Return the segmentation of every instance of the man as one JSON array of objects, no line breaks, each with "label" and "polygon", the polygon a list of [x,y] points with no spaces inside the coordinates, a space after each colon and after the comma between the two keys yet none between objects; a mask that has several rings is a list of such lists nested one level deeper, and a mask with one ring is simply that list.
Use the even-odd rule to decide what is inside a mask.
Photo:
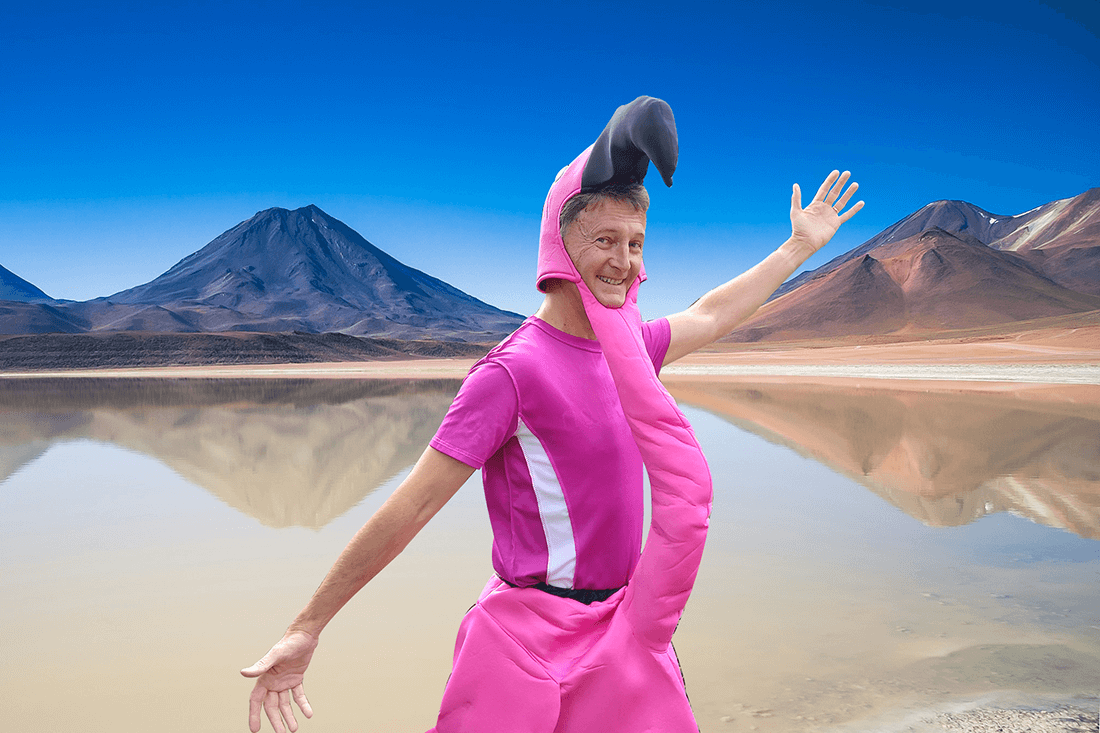
[{"label": "man", "polygon": [[[463,623],[436,730],[571,730],[602,714],[601,730],[688,730],[693,725],[669,642],[697,571],[709,508],[709,475],[690,430],[655,378],[658,369],[732,331],[864,204],[859,202],[841,214],[858,186],[834,170],[805,209],[796,183],[791,196],[792,237],[753,269],[703,296],[685,312],[641,325],[634,298],[644,275],[642,260],[648,198],[640,184],[651,160],[669,186],[677,159],[675,126],[666,103],[643,97],[619,109],[596,143],[559,174],[544,207],[537,281],[546,298],[537,313],[472,369],[435,438],[407,479],[355,536],[281,641],[242,675],[258,678],[250,700],[250,730],[259,731],[261,705],[277,733],[298,728],[289,699],[312,716],[301,682],[323,627],[352,596],[395,557],[477,468],[482,467],[493,533],[493,578]],[[641,469],[643,456],[654,487],[654,527],[641,558]],[[606,705],[608,689],[624,696],[619,705]]]}]

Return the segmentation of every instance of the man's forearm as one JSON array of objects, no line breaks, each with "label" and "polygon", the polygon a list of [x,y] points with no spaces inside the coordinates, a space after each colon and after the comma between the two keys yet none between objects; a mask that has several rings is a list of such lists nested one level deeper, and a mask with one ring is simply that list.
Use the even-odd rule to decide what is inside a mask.
[{"label": "man's forearm", "polygon": [[754,313],[780,285],[812,255],[829,241],[841,225],[863,208],[865,202],[859,201],[846,210],[846,206],[859,185],[853,182],[845,188],[851,174],[834,170],[825,180],[810,203],[803,209],[799,184],[792,185],[791,208],[792,236],[763,261],[745,273],[706,294],[687,310],[669,317],[671,339],[664,363],[669,363],[726,335]]},{"label": "man's forearm", "polygon": [[807,260],[810,254],[799,248],[789,239],[754,267],[730,281],[707,293],[690,310],[697,310],[701,316],[712,322],[713,326],[712,340],[725,336],[754,313],[772,294],[783,283]]},{"label": "man's forearm", "polygon": [[707,293],[686,310],[669,317],[672,330],[672,340],[664,363],[669,363],[726,335],[753,314],[781,284],[789,278],[813,253],[789,239],[754,267]]},{"label": "man's forearm", "polygon": [[474,469],[429,448],[418,462],[410,475],[355,535],[342,552],[309,602],[289,627],[289,631],[303,631],[316,637],[343,606],[367,583],[393,560],[471,475]]},{"label": "man's forearm", "polygon": [[419,528],[411,529],[412,522],[406,507],[391,504],[388,500],[356,534],[342,552],[307,605],[295,619],[290,628],[317,636],[341,608],[368,582],[402,551]]}]

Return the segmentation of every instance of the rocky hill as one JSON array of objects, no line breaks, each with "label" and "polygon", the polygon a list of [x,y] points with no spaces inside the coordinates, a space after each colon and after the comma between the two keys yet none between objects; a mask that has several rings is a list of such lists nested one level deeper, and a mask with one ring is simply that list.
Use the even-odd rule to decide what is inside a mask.
[{"label": "rocky hill", "polygon": [[1100,187],[1073,198],[1053,202],[1016,216],[998,216],[962,201],[937,201],[906,217],[858,247],[785,283],[770,300],[726,341],[795,340],[874,335],[919,338],[946,331],[1100,310]]}]

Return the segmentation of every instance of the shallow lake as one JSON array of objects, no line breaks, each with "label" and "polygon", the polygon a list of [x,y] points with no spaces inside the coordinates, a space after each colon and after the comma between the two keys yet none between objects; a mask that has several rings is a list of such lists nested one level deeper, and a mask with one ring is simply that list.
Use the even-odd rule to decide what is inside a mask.
[{"label": "shallow lake", "polygon": [[[716,480],[713,516],[703,566],[675,642],[702,731],[910,730],[932,711],[958,704],[1095,700],[1100,686],[1100,387],[1002,385],[981,390],[945,382],[937,388],[904,383],[825,384],[679,378],[667,382],[697,431]],[[38,380],[0,380],[0,682],[7,695],[2,727],[12,730],[159,731],[245,731],[249,682],[237,674],[276,641],[351,535],[398,484],[434,432],[459,384],[451,380]],[[353,601],[326,630],[305,684],[316,714],[303,730],[422,731],[433,725],[459,621],[490,574],[490,531],[477,474],[401,556]]]}]

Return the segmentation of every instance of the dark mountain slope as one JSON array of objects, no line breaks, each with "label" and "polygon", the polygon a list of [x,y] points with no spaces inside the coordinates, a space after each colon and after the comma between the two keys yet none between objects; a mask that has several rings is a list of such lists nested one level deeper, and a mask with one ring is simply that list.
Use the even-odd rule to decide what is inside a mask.
[{"label": "dark mountain slope", "polygon": [[[264,211],[223,234],[152,281],[101,300],[113,304],[154,305],[171,311],[196,330],[225,330],[339,332],[357,335],[485,340],[508,333],[522,321],[521,316],[496,309],[431,276],[398,262],[346,225],[313,205],[292,211],[277,208]],[[116,330],[126,324],[115,322],[111,327]]]},{"label": "dark mountain slope", "polygon": [[0,300],[24,302],[51,302],[54,300],[37,287],[6,269],[0,265]]}]

